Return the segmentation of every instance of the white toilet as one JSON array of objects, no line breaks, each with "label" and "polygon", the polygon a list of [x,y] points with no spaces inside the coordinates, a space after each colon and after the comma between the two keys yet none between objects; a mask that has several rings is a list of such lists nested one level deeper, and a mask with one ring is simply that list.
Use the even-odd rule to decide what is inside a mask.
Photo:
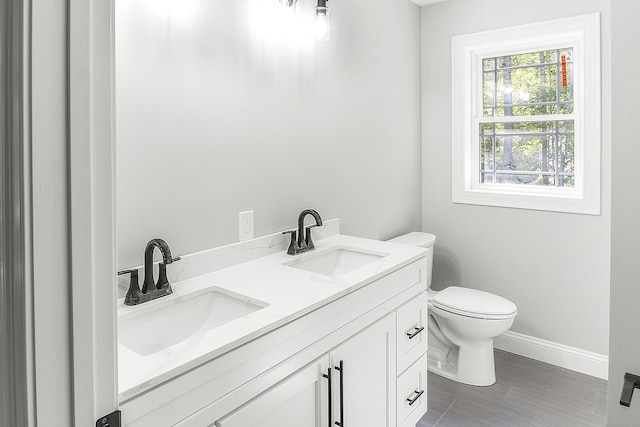
[{"label": "white toilet", "polygon": [[436,236],[428,233],[412,232],[390,240],[389,242],[417,246],[431,249],[427,257],[428,266],[427,273],[428,295],[428,370],[440,375],[462,383],[478,386],[488,386],[496,383],[493,344],[494,338],[507,331],[512,325],[517,314],[517,306],[505,298],[486,292],[455,286],[451,286],[441,291],[431,291],[433,251]]}]

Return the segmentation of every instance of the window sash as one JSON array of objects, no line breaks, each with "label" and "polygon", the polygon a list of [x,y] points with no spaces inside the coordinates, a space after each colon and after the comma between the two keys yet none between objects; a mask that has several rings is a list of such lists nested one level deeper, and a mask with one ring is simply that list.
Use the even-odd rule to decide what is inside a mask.
[{"label": "window sash", "polygon": [[[573,121],[574,129],[572,133],[565,132],[561,134],[573,135],[576,142],[582,136],[580,114],[573,114],[561,114],[530,116],[484,117],[476,117],[473,121],[472,127],[471,174],[471,189],[498,191],[501,187],[510,188],[520,188],[524,191],[559,193],[577,193],[583,191],[583,179],[584,169],[583,165],[584,153],[583,144],[575,142],[574,149],[574,169],[573,173],[555,172],[550,172],[551,176],[559,178],[563,176],[574,176],[574,187],[500,183],[492,183],[482,182],[481,174],[520,174],[524,175],[530,172],[540,175],[545,175],[545,171],[512,171],[495,170],[495,165],[493,170],[483,170],[481,166],[481,159],[482,155],[481,142],[482,136],[480,130],[483,124],[537,122],[554,122]],[[556,132],[533,132],[529,133],[518,132],[494,135],[492,134],[484,136],[507,136],[556,134]],[[555,166],[557,171],[557,160]]]}]

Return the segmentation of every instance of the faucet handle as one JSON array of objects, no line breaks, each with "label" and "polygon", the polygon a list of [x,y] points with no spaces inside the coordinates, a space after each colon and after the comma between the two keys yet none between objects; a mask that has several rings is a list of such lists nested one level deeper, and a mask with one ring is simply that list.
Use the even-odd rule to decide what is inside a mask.
[{"label": "faucet handle", "polygon": [[291,234],[291,239],[289,247],[287,251],[288,255],[295,255],[297,252],[297,245],[296,241],[297,237],[297,231],[295,230],[289,230],[287,231],[283,231],[282,234]]},{"label": "faucet handle", "polygon": [[117,272],[117,274],[118,276],[126,274],[132,274],[132,278],[135,274],[136,277],[138,274],[138,269],[134,269],[136,268],[133,269],[121,270]]},{"label": "faucet handle", "polygon": [[134,305],[138,304],[142,294],[141,290],[140,290],[138,277],[139,271],[138,269],[129,269],[116,272],[118,275],[131,274],[130,279],[129,288],[125,296],[124,305]]}]

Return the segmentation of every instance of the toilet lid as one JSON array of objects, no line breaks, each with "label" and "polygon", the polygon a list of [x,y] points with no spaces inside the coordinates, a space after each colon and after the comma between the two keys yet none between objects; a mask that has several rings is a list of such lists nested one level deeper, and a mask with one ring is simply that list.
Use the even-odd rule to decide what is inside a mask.
[{"label": "toilet lid", "polygon": [[495,316],[499,317],[513,315],[517,312],[517,308],[515,304],[504,298],[487,292],[466,288],[451,286],[437,293],[433,299],[433,304],[441,309],[456,313],[473,317],[481,317],[485,318]]}]

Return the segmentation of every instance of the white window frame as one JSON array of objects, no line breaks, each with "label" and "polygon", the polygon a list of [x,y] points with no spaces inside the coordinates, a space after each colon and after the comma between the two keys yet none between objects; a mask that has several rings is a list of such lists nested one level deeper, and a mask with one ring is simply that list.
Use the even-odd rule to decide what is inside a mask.
[{"label": "white window frame", "polygon": [[[600,72],[600,14],[591,14],[576,17],[453,37],[452,44],[452,202],[459,203],[599,215],[601,175],[600,154],[601,137]],[[574,114],[567,115],[540,116],[540,121],[566,119],[575,120],[575,184],[573,188],[563,187],[548,187],[512,184],[480,183],[480,151],[478,123],[482,117],[483,105],[482,59],[510,55],[562,48],[573,47]],[[511,121],[510,117],[500,121]]]}]

